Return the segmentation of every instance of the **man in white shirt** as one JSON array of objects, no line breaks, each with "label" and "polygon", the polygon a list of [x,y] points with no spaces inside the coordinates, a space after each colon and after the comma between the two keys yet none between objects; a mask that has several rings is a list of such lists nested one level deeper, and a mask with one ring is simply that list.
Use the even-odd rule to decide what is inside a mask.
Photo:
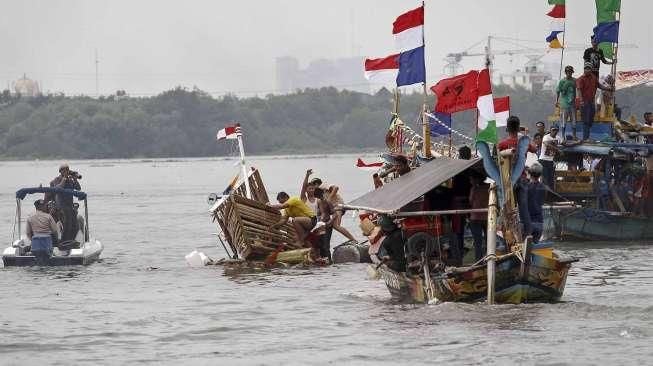
[{"label": "man in white shirt", "polygon": [[563,141],[561,136],[558,135],[559,129],[557,125],[551,126],[550,132],[543,137],[542,142],[542,147],[539,160],[543,168],[542,174],[543,182],[546,185],[551,189],[554,189],[554,173],[555,169],[554,160],[555,154],[559,151],[558,146],[562,145]]}]

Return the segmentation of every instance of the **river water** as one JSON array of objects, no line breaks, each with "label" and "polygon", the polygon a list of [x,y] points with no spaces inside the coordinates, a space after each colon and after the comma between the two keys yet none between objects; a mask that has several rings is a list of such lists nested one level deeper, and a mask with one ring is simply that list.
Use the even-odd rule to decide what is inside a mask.
[{"label": "river water", "polygon": [[[0,269],[0,364],[123,364],[127,363],[178,364],[433,364],[444,362],[448,365],[490,364],[561,365],[653,365],[653,247],[644,243],[563,243],[559,247],[580,258],[570,273],[562,303],[553,304],[503,305],[490,307],[482,304],[403,305],[393,304],[383,282],[366,280],[366,265],[352,264],[310,269],[294,269],[226,276],[220,267],[188,268],[183,256],[196,248],[217,259],[224,255],[216,245],[215,228],[207,213],[206,194],[222,191],[237,169],[235,160],[203,159],[175,160],[104,160],[71,162],[71,167],[83,174],[82,186],[89,194],[90,230],[105,246],[101,261],[85,267]],[[353,168],[357,156],[254,157],[269,192],[284,190],[296,195],[305,170],[312,167],[325,181],[340,185],[346,201],[372,188],[370,174]],[[10,244],[15,208],[14,192],[20,187],[45,184],[57,174],[58,161],[0,162],[0,242]],[[343,224],[358,234],[353,218],[347,215]],[[26,199],[24,213],[32,212],[32,199]],[[344,239],[334,232],[333,244]]]}]

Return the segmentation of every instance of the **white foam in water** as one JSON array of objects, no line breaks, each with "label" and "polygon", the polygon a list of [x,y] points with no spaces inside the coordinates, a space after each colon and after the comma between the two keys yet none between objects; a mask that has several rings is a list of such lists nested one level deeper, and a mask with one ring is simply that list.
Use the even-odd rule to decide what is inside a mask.
[{"label": "white foam in water", "polygon": [[192,252],[185,256],[186,261],[190,267],[202,267],[206,265],[209,261],[209,258],[203,253],[196,250],[192,251]]}]

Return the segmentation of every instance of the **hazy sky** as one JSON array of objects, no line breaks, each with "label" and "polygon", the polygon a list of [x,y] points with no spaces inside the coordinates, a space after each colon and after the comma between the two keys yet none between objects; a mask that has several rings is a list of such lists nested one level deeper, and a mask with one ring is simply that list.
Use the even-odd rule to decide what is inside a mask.
[{"label": "hazy sky", "polygon": [[[242,95],[275,93],[274,59],[279,56],[296,56],[304,66],[312,59],[357,56],[384,56],[393,53],[392,23],[399,14],[418,5],[417,1],[381,0],[256,0],[244,1],[208,0],[118,0],[106,1],[84,0],[0,0],[2,5],[0,15],[0,82],[3,88],[24,73],[41,82],[45,91],[62,91],[68,94],[95,94],[95,48],[99,53],[100,94],[110,94],[121,88],[133,95],[151,95],[176,86],[198,87],[216,95],[232,92]],[[551,7],[546,0],[426,0],[427,76],[430,84],[441,78],[445,53],[462,51],[490,34],[503,37],[540,41],[520,43],[544,50],[550,19],[545,15]],[[622,43],[638,44],[639,48],[623,50],[620,54],[620,69],[653,68],[653,2],[649,0],[622,0],[623,15],[620,38]],[[567,43],[586,44],[595,22],[594,0],[567,0]],[[497,56],[496,65],[504,73],[523,66],[525,56]],[[580,51],[569,52],[565,62],[580,67]],[[466,68],[478,68],[483,60],[477,57],[462,60]],[[496,42],[495,49],[512,49],[518,46]]]}]

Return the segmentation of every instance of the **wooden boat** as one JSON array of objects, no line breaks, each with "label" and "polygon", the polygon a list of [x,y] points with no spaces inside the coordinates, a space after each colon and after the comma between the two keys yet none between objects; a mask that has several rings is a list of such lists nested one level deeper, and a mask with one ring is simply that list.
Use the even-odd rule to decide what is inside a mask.
[{"label": "wooden boat", "polygon": [[[553,188],[556,198],[576,203],[576,208],[572,209],[562,207],[545,209],[545,235],[552,238],[590,240],[653,240],[653,210],[649,207],[651,198],[642,197],[637,204],[633,204],[633,195],[628,193],[629,188],[618,184],[622,181],[633,182],[644,179],[649,186],[653,179],[653,145],[646,144],[606,142],[583,144],[561,148],[563,156],[555,174],[556,179]],[[596,168],[570,170],[569,166],[588,158],[600,161]]]},{"label": "wooden boat", "polygon": [[[434,159],[351,202],[343,207],[347,209],[360,210],[404,221],[401,225],[402,235],[409,260],[404,272],[383,263],[376,266],[379,276],[384,280],[393,299],[402,302],[428,303],[449,301],[460,302],[485,301],[503,303],[552,302],[560,300],[563,294],[569,269],[577,259],[563,255],[552,249],[550,245],[532,245],[530,236],[522,239],[516,220],[515,202],[512,190],[511,170],[518,171],[523,168],[524,161],[518,161],[513,169],[510,157],[500,157],[500,167],[491,165],[489,151],[486,144],[478,149],[486,160],[479,159],[465,160],[444,158]],[[498,254],[488,245],[488,255],[479,262],[464,266],[451,266],[448,256],[449,231],[445,228],[449,215],[470,213],[474,210],[452,210],[426,211],[424,204],[425,196],[435,188],[472,169],[479,169],[482,163],[486,171],[500,186],[498,199],[496,187],[492,189],[489,210],[488,239],[492,235],[504,244]],[[426,221],[442,218],[437,225],[417,225],[407,222],[406,217]],[[428,243],[418,245],[410,242],[419,235]],[[521,149],[516,156],[524,156],[527,143],[521,142]],[[497,232],[495,217],[500,220],[501,232]],[[495,208],[500,207],[500,213],[497,218]],[[419,252],[407,248],[418,248]]]},{"label": "wooden boat", "polygon": [[[578,260],[574,258],[562,256],[550,248],[538,248],[527,254],[525,261],[516,253],[512,253],[498,257],[496,265],[495,300],[500,303],[509,303],[552,302],[560,300],[563,294],[568,272],[572,263]],[[451,302],[474,302],[487,300],[487,265],[483,263],[467,267],[449,268],[445,271],[433,273],[431,277],[434,296],[438,301]],[[427,303],[429,289],[422,276],[411,276],[403,272],[397,272],[382,264],[377,270],[385,282],[394,300],[400,302],[408,302]]]}]

